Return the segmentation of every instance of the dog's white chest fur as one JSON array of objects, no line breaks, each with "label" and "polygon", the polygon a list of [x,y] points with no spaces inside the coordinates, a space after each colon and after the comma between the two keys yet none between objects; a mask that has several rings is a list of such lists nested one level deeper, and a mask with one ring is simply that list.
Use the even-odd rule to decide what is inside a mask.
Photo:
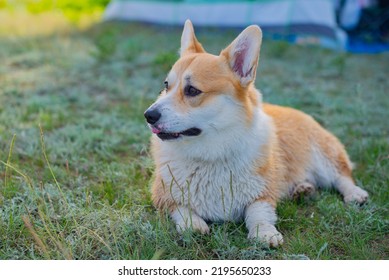
[{"label": "dog's white chest fur", "polygon": [[201,217],[206,220],[213,221],[238,221],[243,217],[246,206],[258,197],[264,186],[264,182],[260,176],[252,174],[249,170],[230,163],[221,161],[213,164],[201,162],[192,162],[170,161],[169,165],[161,170],[165,181],[168,182],[172,196],[178,205],[184,205],[193,210]]},{"label": "dog's white chest fur", "polygon": [[[243,218],[246,207],[260,195],[265,186],[263,178],[256,172],[257,166],[256,162],[260,156],[261,147],[267,142],[270,128],[268,117],[257,110],[253,125],[249,128],[242,126],[222,135],[212,135],[212,141],[205,139],[196,139],[196,141],[177,143],[161,143],[161,153],[159,154],[160,174],[165,184],[177,204],[188,207],[205,220],[214,221],[236,221]],[[247,135],[244,137],[236,137],[236,135]]]}]

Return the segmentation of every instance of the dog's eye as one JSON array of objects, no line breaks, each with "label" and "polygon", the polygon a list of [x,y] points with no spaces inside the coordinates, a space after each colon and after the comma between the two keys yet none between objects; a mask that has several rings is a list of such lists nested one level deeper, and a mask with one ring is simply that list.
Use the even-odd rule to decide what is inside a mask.
[{"label": "dog's eye", "polygon": [[169,83],[168,85],[168,81],[164,81],[165,89],[168,89]]},{"label": "dog's eye", "polygon": [[184,92],[186,96],[191,96],[191,97],[199,95],[201,93],[203,93],[201,91],[197,89],[192,86],[186,86],[185,90]]}]

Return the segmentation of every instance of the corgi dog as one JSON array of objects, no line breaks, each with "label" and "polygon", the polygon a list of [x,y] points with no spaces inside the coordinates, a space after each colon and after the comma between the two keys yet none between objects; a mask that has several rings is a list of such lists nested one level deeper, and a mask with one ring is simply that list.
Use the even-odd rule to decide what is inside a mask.
[{"label": "corgi dog", "polygon": [[181,39],[180,57],[169,73],[164,83],[165,87],[156,101],[145,111],[144,115],[152,132],[151,149],[156,167],[152,191],[152,199],[156,209],[168,211],[179,232],[190,230],[209,233],[208,222],[235,221],[244,221],[248,230],[248,238],[256,239],[273,248],[283,244],[283,236],[275,227],[277,218],[276,211],[277,202],[281,199],[315,191],[319,187],[333,187],[341,193],[345,202],[365,203],[369,194],[356,185],[352,177],[352,165],[344,147],[336,137],[322,127],[311,117],[295,109],[263,103],[260,92],[254,87],[262,38],[261,29],[255,25],[249,26],[226,48],[218,55],[207,54],[196,38],[192,23],[186,20]]}]

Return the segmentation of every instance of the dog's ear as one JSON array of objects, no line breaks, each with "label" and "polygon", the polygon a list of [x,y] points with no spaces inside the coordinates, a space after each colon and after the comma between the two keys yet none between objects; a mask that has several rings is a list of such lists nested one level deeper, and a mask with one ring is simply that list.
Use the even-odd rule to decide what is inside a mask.
[{"label": "dog's ear", "polygon": [[188,18],[185,23],[181,39],[181,43],[180,56],[182,57],[185,55],[192,53],[200,53],[205,52],[202,46],[197,40],[196,36],[195,35],[193,26],[190,20]]},{"label": "dog's ear", "polygon": [[256,25],[251,25],[244,30],[228,47],[221,52],[221,56],[224,56],[227,60],[231,69],[236,75],[240,81],[241,85],[245,87],[255,80],[260,50],[262,39],[262,32],[260,28]]}]

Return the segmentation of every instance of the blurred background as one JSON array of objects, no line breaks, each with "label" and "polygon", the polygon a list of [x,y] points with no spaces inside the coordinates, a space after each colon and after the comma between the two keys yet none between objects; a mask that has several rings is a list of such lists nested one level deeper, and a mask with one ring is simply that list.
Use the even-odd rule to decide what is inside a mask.
[{"label": "blurred background", "polygon": [[[0,0],[0,259],[319,259],[388,259],[389,205],[389,112],[388,1],[351,1],[315,0],[204,1],[48,0]],[[157,213],[151,205],[149,186],[154,168],[149,151],[150,132],[143,118],[143,112],[157,97],[168,71],[177,59],[183,22],[188,18],[192,19],[199,40],[208,52],[217,54],[225,47],[249,24],[259,24],[265,32],[257,74],[256,86],[262,91],[264,101],[300,109],[309,114],[340,138],[356,165],[354,175],[358,184],[369,192],[371,199],[363,208],[345,207],[335,192],[324,191],[313,198],[282,202],[277,209],[280,218],[277,226],[285,238],[285,245],[277,250],[269,250],[247,240],[245,226],[239,223],[212,224],[210,236],[191,235],[179,236],[166,215]]]},{"label": "blurred background", "polygon": [[136,20],[159,24],[182,25],[185,19],[189,18],[198,26],[233,27],[241,27],[256,24],[260,25],[267,36],[276,39],[281,39],[295,43],[309,43],[318,44],[326,47],[353,52],[376,52],[389,50],[389,1],[385,0],[316,0],[312,1],[302,0],[287,1],[283,0],[248,0],[244,1],[228,0],[218,0],[210,1],[198,0],[146,1],[123,0],[119,1],[111,1],[105,12],[105,19]]},{"label": "blurred background", "polygon": [[0,8],[10,12],[23,11],[34,14],[39,14],[56,11],[64,16],[73,23],[80,23],[88,16],[94,15],[95,19],[116,20],[137,21],[165,25],[181,25],[189,17],[196,26],[233,27],[242,27],[251,24],[259,24],[264,30],[266,35],[276,39],[282,39],[290,42],[305,43],[314,43],[333,48],[353,52],[373,53],[388,50],[389,36],[389,0],[316,0],[312,1],[302,0],[215,0],[211,1],[197,0],[145,0],[141,1],[131,0],[84,0],[80,1],[60,0],[0,0]]}]

